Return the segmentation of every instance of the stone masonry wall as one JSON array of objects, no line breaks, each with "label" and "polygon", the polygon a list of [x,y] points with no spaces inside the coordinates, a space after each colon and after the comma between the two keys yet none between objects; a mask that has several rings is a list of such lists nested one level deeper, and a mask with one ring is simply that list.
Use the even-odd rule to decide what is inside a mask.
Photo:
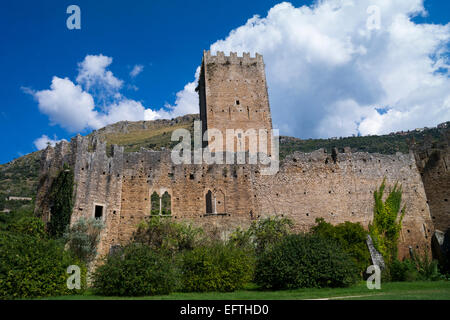
[{"label": "stone masonry wall", "polygon": [[[229,56],[225,56],[223,52],[217,52],[216,56],[211,55],[210,51],[204,51],[198,89],[200,98],[200,117],[204,124],[203,131],[213,129],[221,130],[223,138],[223,148],[215,151],[226,150],[236,152],[237,140],[233,144],[233,150],[228,150],[226,144],[226,130],[230,129],[246,131],[253,128],[258,135],[258,129],[264,129],[270,132],[272,124],[267,87],[262,56],[258,54],[253,58],[249,53],[244,53],[242,57],[238,57],[236,53],[231,52]],[[243,142],[243,150],[248,150],[248,142]],[[268,143],[268,150],[270,150],[270,143]]]},{"label": "stone masonry wall", "polygon": [[[359,222],[366,228],[373,216],[373,192],[387,177],[387,186],[391,188],[397,180],[403,187],[403,201],[407,207],[401,235],[400,257],[408,254],[408,245],[414,248],[428,246],[433,228],[424,188],[412,154],[385,155],[362,153],[340,153],[334,158],[320,150],[310,153],[294,153],[282,162],[278,173],[274,175],[261,175],[258,165],[172,165],[170,151],[156,151],[144,150],[132,153],[124,153],[121,147],[114,146],[111,157],[107,156],[106,145],[91,137],[78,136],[69,143],[58,144],[56,148],[49,148],[44,161],[44,168],[51,164],[59,164],[63,158],[72,159],[75,176],[75,201],[71,221],[75,222],[80,217],[94,217],[95,204],[103,206],[103,220],[106,226],[101,235],[99,254],[106,254],[112,245],[128,243],[139,222],[150,215],[151,205],[150,196],[155,191],[161,196],[167,191],[171,197],[171,219],[188,221],[225,237],[237,227],[246,228],[256,219],[276,215],[288,217],[294,221],[297,230],[305,231],[315,224],[315,219],[321,217],[334,224],[346,221]],[[206,214],[206,193],[212,191],[215,202],[215,214]],[[44,196],[45,183],[39,193]]]},{"label": "stone masonry wall", "polygon": [[435,228],[441,231],[446,232],[450,227],[450,172],[449,168],[450,164],[450,128],[446,128],[445,135],[446,139],[442,141],[440,146],[434,146],[426,141],[422,146],[416,146],[415,151],[417,165],[421,174],[432,218]]}]

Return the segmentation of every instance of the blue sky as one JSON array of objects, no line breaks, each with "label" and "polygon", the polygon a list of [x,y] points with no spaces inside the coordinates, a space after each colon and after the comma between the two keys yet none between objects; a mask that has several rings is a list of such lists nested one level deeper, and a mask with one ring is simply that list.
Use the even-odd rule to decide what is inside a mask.
[{"label": "blue sky", "polygon": [[[316,101],[300,95],[302,88],[294,88],[289,92],[290,84],[282,88],[283,80],[281,75],[275,75],[276,48],[270,48],[265,44],[253,44],[246,32],[257,25],[268,25],[272,18],[256,21],[254,25],[245,23],[256,14],[265,19],[269,10],[277,5],[278,1],[191,1],[99,1],[25,1],[2,1],[0,5],[0,68],[1,72],[0,85],[0,141],[2,149],[0,163],[4,163],[27,153],[36,151],[35,140],[45,134],[51,138],[69,139],[78,132],[85,134],[95,128],[87,126],[79,130],[69,130],[59,123],[52,122],[48,113],[40,111],[35,93],[49,88],[53,77],[66,78],[75,83],[79,70],[78,64],[88,55],[102,55],[113,59],[106,69],[123,82],[119,93],[128,100],[139,102],[143,107],[157,111],[167,104],[176,105],[177,93],[190,90],[186,85],[194,81],[195,72],[201,61],[202,51],[213,45],[213,49],[260,51],[265,57],[274,123],[284,133],[306,138],[320,136],[349,135],[353,133],[369,133],[377,129],[381,133],[399,126],[393,122],[392,128],[380,128],[372,123],[378,121],[367,108],[379,109],[391,104],[391,100],[385,98],[388,94],[378,91],[388,91],[385,86],[372,90],[370,85],[350,95],[334,97],[337,106],[332,109],[346,108],[353,115],[339,120],[334,113],[323,113],[331,105],[330,101]],[[332,67],[314,69],[314,56],[307,64],[298,67],[298,73],[288,75],[295,80],[317,86],[326,86],[321,79],[328,79],[331,75],[341,77],[345,66],[375,63],[377,54],[369,61],[353,60],[344,55],[336,56]],[[415,25],[425,24],[448,25],[450,8],[448,1],[426,1],[425,6],[428,16],[411,18]],[[317,105],[324,104],[324,109],[311,118],[305,117],[309,124],[299,130],[283,116],[291,114],[291,109],[284,110],[284,105],[309,105],[298,109],[299,114]],[[68,30],[66,26],[66,7],[76,3],[81,9],[81,30]],[[346,122],[359,123],[368,118],[364,127],[354,128],[352,132],[337,128],[333,131],[323,131],[329,121],[347,127]],[[447,104],[441,100],[443,90],[434,89],[430,91],[436,101],[436,108],[446,113],[441,121],[447,121]],[[445,28],[434,33],[441,43],[440,57],[448,57],[448,41],[439,39],[449,31]],[[311,5],[312,1],[291,1],[292,7],[280,6],[280,12],[288,14],[304,5]],[[304,45],[294,47],[299,50],[295,57],[302,61],[304,53],[310,52],[309,41]],[[443,89],[448,88],[448,70],[444,65],[443,78]],[[142,72],[133,77],[129,74],[136,65],[142,66]],[[404,110],[399,104],[398,110],[381,114],[393,117]],[[228,38],[230,31],[241,26],[245,27],[233,37]],[[289,51],[282,41],[279,45],[280,56]],[[340,87],[333,90],[333,81],[326,89],[334,92],[346,90]],[[388,9],[408,15],[409,11],[403,8]],[[366,94],[374,99],[359,99],[358,92]],[[351,79],[354,71],[346,67],[346,75]],[[307,13],[296,10],[299,19],[304,15],[307,21]],[[438,122],[434,117],[422,125]],[[437,50],[434,45],[430,50],[430,56]],[[396,82],[394,75],[386,84]],[[91,92],[99,109],[98,98]],[[410,126],[422,124],[411,120]],[[264,43],[264,33],[254,35],[262,38]],[[392,97],[397,102],[404,97]],[[324,34],[329,31],[317,27]],[[364,45],[371,50],[370,42]],[[419,102],[424,97],[416,97]]]}]

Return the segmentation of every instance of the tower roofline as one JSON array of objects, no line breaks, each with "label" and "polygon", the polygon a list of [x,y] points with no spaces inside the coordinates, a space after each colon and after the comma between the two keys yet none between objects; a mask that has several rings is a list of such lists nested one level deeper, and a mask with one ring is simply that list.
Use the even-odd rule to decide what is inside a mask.
[{"label": "tower roofline", "polygon": [[238,56],[237,52],[230,52],[227,57],[223,51],[217,51],[215,56],[212,54],[210,50],[204,50],[203,55],[203,61],[207,63],[226,63],[237,64],[241,63],[246,64],[256,63],[263,64],[263,57],[260,53],[255,53],[255,57],[251,57],[250,52],[242,52],[242,56]]}]

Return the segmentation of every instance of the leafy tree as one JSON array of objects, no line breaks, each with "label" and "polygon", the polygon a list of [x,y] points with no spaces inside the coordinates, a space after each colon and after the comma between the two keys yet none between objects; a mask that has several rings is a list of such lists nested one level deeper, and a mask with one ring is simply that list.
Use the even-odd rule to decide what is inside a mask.
[{"label": "leafy tree", "polygon": [[292,231],[293,224],[292,220],[275,216],[256,221],[253,222],[247,231],[243,231],[238,229],[230,236],[230,241],[239,246],[245,246],[249,244],[255,248],[257,254],[259,254],[282,239]]},{"label": "leafy tree", "polygon": [[184,223],[176,223],[165,217],[152,216],[147,220],[140,223],[137,230],[134,234],[134,241],[148,246],[154,250],[160,250],[169,252],[172,254],[186,250],[192,250],[195,246],[199,245],[202,240],[202,236],[203,230]]},{"label": "leafy tree", "polygon": [[63,237],[70,251],[80,260],[87,264],[91,262],[95,258],[97,251],[96,251],[98,243],[100,239],[100,233],[104,226],[103,222],[99,219],[93,218],[86,219],[82,217],[73,224],[73,226],[68,226],[66,231]]},{"label": "leafy tree", "polygon": [[402,193],[402,187],[396,183],[393,188],[389,193],[384,202],[383,200],[383,196],[385,188],[385,178],[378,190],[374,191],[374,198],[375,202],[374,207],[374,213],[373,222],[369,224],[369,232],[373,240],[376,249],[382,254],[388,265],[396,259],[397,259],[398,247],[398,241],[403,219],[405,214],[405,206],[401,207]]}]

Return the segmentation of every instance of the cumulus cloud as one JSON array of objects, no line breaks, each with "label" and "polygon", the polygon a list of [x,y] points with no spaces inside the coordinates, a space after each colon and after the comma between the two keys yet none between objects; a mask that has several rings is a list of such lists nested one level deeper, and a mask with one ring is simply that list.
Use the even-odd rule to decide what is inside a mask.
[{"label": "cumulus cloud", "polygon": [[[447,57],[450,38],[450,25],[415,24],[411,19],[418,14],[426,14],[422,0],[387,1],[359,0],[330,0],[318,2],[314,5],[297,8],[286,2],[274,6],[264,18],[256,16],[248,20],[246,24],[230,32],[226,39],[218,41],[211,46],[212,51],[260,52],[264,57],[274,124],[287,134],[305,137],[347,136],[353,134],[381,134],[399,130],[435,125],[450,118],[450,81],[448,75],[449,67]],[[378,29],[367,29],[367,21],[370,17],[367,8],[374,4],[380,14],[380,24]],[[383,108],[388,111],[382,114],[376,110]]]},{"label": "cumulus cloud", "polygon": [[[279,128],[282,134],[304,137],[323,137],[376,134],[380,134],[426,126],[432,126],[450,119],[450,83],[448,75],[448,46],[450,39],[450,25],[415,24],[411,19],[418,15],[426,15],[422,0],[385,1],[381,0],[322,0],[311,6],[296,7],[285,1],[270,9],[266,17],[253,16],[246,24],[231,31],[227,37],[214,43],[209,47],[212,51],[261,53],[264,59],[274,126]],[[177,95],[177,105],[195,105],[197,97],[190,94],[191,88],[187,87]],[[380,28],[368,28],[368,22],[375,10],[380,14]],[[378,112],[381,108],[387,112]]]},{"label": "cumulus cloud", "polygon": [[130,74],[131,77],[134,78],[143,71],[144,67],[143,65],[135,65],[131,71]]},{"label": "cumulus cloud", "polygon": [[105,69],[112,63],[113,59],[110,57],[104,56],[102,54],[98,55],[87,55],[83,61],[78,64],[79,69],[79,73],[76,79],[77,82],[82,85],[89,91],[92,87],[97,85],[103,88],[114,90],[118,90],[122,86],[123,82],[115,77],[112,72]]},{"label": "cumulus cloud", "polygon": [[55,135],[54,139],[49,138],[48,136],[44,134],[39,138],[34,141],[34,143],[35,147],[39,150],[45,149],[48,145],[55,146],[58,142],[65,141],[67,140],[63,139],[58,140],[56,136]]},{"label": "cumulus cloud", "polygon": [[33,93],[38,102],[39,110],[44,114],[48,115],[52,125],[58,124],[70,131],[80,131],[87,127],[97,128],[102,125],[98,118],[98,112],[94,110],[94,101],[93,97],[82,89],[80,85],[75,85],[72,81],[67,78],[64,79],[54,76],[49,90],[38,91]]},{"label": "cumulus cloud", "polygon": [[78,132],[88,129],[97,129],[112,123],[124,120],[151,120],[161,117],[158,113],[143,106],[140,102],[128,99],[119,92],[124,82],[116,77],[107,68],[112,62],[112,58],[101,55],[88,55],[82,62],[78,64],[79,72],[75,83],[67,78],[60,78],[55,75],[48,90],[34,91],[29,88],[23,87],[24,92],[32,95],[38,102],[39,111],[48,116],[52,125],[58,125],[72,132]]},{"label": "cumulus cloud", "polygon": [[[449,62],[450,24],[418,24],[411,19],[418,15],[426,15],[422,0],[387,1],[383,0],[320,0],[309,6],[295,7],[287,2],[280,3],[269,10],[265,17],[253,16],[243,25],[231,31],[226,38],[215,42],[209,47],[212,51],[261,53],[264,57],[271,109],[274,126],[280,129],[281,133],[305,138],[316,137],[348,136],[354,134],[380,134],[426,126],[432,126],[450,119],[450,95]],[[108,69],[113,59],[102,55],[88,55],[79,65],[79,72],[75,83],[66,78],[54,77],[50,89],[31,93],[38,101],[40,110],[49,116],[52,123],[60,125],[74,132],[89,128],[97,128],[116,121],[169,118],[189,113],[198,113],[198,96],[195,90],[199,73],[197,68],[194,80],[177,93],[175,104],[167,104],[159,110],[144,107],[140,102],[128,99],[119,92],[124,82],[116,77]],[[368,20],[374,12],[379,12],[380,24],[375,28],[368,28]],[[136,64],[129,76],[137,75],[142,70]]]}]

